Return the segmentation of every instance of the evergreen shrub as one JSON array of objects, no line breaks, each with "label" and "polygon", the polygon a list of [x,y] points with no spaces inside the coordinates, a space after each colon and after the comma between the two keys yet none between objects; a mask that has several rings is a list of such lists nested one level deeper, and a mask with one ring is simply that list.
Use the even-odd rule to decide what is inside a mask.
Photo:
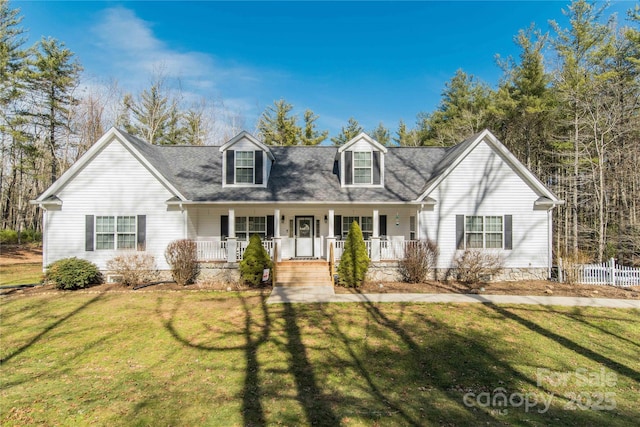
[{"label": "evergreen shrub", "polygon": [[259,235],[252,235],[249,243],[243,255],[243,258],[239,265],[241,278],[247,283],[253,286],[258,286],[262,283],[263,271],[265,269],[271,269],[273,265],[269,255],[265,248],[263,247],[261,239]]},{"label": "evergreen shrub", "polygon": [[102,275],[96,265],[86,260],[73,257],[59,260],[49,265],[45,275],[46,280],[54,283],[57,289],[68,290],[82,289],[90,286],[102,283]]},{"label": "evergreen shrub", "polygon": [[364,281],[370,262],[367,251],[362,232],[357,222],[355,220],[351,225],[345,243],[344,250],[339,262],[338,269],[339,283],[346,287],[360,287]]}]

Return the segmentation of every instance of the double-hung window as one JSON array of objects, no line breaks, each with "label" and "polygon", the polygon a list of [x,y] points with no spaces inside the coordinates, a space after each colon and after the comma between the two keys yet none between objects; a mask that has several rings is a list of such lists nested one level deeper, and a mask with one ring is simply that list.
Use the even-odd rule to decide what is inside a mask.
[{"label": "double-hung window", "polygon": [[363,238],[366,240],[370,239],[373,234],[373,217],[344,216],[342,219],[342,235],[345,239],[354,220],[360,226],[363,234]]},{"label": "double-hung window", "polygon": [[486,248],[490,249],[495,248],[499,249],[503,247],[503,216],[467,216],[465,219],[465,243],[467,249]]},{"label": "double-hung window", "polygon": [[254,151],[236,151],[235,156],[235,182],[239,183],[254,184]]},{"label": "double-hung window", "polygon": [[236,236],[238,240],[248,240],[249,237],[255,234],[259,235],[262,240],[266,239],[267,228],[266,217],[236,217],[235,222],[235,226]]},{"label": "double-hung window", "polygon": [[136,249],[136,216],[97,216],[95,226],[95,246],[96,250],[123,249]]},{"label": "double-hung window", "polygon": [[354,184],[372,184],[372,152],[353,152],[353,180]]}]

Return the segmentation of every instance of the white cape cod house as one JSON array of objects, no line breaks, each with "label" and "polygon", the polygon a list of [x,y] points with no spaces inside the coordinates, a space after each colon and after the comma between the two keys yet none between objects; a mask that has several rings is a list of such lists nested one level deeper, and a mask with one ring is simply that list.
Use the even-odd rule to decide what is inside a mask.
[{"label": "white cape cod house", "polygon": [[105,270],[107,261],[123,251],[143,250],[153,255],[160,269],[168,269],[163,252],[172,240],[187,238],[197,241],[199,261],[230,266],[239,260],[251,234],[259,234],[270,252],[276,244],[278,260],[301,258],[327,259],[332,244],[338,259],[351,221],[360,223],[373,264],[402,259],[406,241],[433,239],[439,247],[438,269],[450,269],[457,253],[468,247],[497,252],[504,258],[507,270],[547,277],[551,264],[552,208],[562,202],[511,154],[487,129],[452,147],[385,147],[363,133],[342,146],[268,146],[244,131],[222,146],[155,146],[113,127],[47,190],[34,201],[44,209],[43,265],[71,256],[87,259]]}]

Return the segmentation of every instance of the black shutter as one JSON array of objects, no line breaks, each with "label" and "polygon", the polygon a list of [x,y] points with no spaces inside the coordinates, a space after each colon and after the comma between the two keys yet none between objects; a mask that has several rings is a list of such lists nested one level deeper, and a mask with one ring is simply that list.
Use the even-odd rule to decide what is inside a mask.
[{"label": "black shutter", "polygon": [[222,215],[221,218],[221,226],[220,231],[221,239],[223,240],[227,238],[229,234],[229,219],[228,215]]},{"label": "black shutter", "polygon": [[137,215],[137,249],[140,251],[144,251],[146,248],[146,215]]},{"label": "black shutter", "polygon": [[464,215],[456,215],[456,248],[460,250],[464,250],[464,237],[465,219]]},{"label": "black shutter", "polygon": [[381,171],[380,156],[380,152],[374,150],[373,155],[373,184],[378,186],[381,182]]},{"label": "black shutter", "polygon": [[271,238],[274,237],[275,227],[275,216],[273,215],[268,215],[267,218],[267,225],[266,223],[267,231],[267,238]]},{"label": "black shutter", "polygon": [[342,216],[338,215],[334,215],[334,236],[337,238],[341,238],[342,230]]},{"label": "black shutter", "polygon": [[345,185],[349,185],[353,183],[353,179],[352,158],[352,152],[350,151],[346,151],[344,152],[345,164]]},{"label": "black shutter", "polygon": [[512,215],[505,215],[504,218],[504,249],[508,250],[512,250],[513,246],[512,237]]},{"label": "black shutter", "polygon": [[259,150],[254,152],[255,160],[254,179],[254,183],[257,184],[263,184],[263,151]]},{"label": "black shutter", "polygon": [[94,215],[85,215],[85,251],[94,251]]},{"label": "black shutter", "polygon": [[379,218],[379,236],[386,236],[387,234],[387,215],[380,215]]},{"label": "black shutter", "polygon": [[235,166],[235,156],[233,150],[226,150],[226,184],[234,184],[235,182],[234,178]]}]

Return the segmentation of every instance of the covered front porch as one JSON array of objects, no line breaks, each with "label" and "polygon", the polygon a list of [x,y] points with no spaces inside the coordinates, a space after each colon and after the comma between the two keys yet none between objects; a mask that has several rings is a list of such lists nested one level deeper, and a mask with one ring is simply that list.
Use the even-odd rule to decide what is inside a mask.
[{"label": "covered front porch", "polygon": [[275,247],[278,261],[293,259],[329,259],[331,245],[335,261],[341,257],[349,227],[355,220],[361,227],[371,261],[399,260],[403,257],[406,246],[419,239],[418,209],[413,205],[371,207],[348,205],[329,208],[321,206],[280,206],[275,208],[268,206],[236,206],[227,209],[217,206],[196,205],[185,208],[188,237],[196,241],[199,262],[237,262],[241,260],[251,235],[256,234],[260,236],[267,251],[273,257]]}]

